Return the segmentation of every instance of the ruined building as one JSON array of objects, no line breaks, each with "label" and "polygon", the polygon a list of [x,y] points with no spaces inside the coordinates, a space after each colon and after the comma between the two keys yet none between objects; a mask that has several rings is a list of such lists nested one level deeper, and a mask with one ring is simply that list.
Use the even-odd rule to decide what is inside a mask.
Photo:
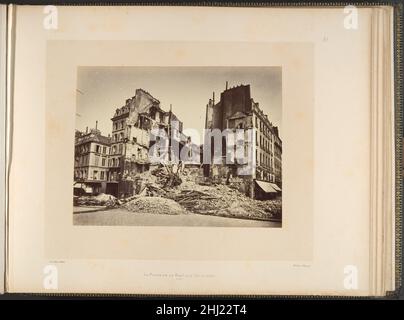
[{"label": "ruined building", "polygon": [[[143,89],[137,89],[134,96],[126,101],[124,106],[117,108],[111,119],[112,123],[112,135],[108,138],[101,135],[98,130],[92,129],[90,134],[76,133],[76,142],[75,157],[82,160],[75,164],[75,181],[85,181],[87,186],[97,184],[99,188],[94,189],[92,193],[98,193],[103,192],[120,197],[133,195],[135,192],[134,188],[139,174],[150,169],[153,164],[150,160],[149,151],[156,141],[151,138],[151,129],[163,129],[170,138],[173,132],[180,149],[186,144],[187,139],[182,132],[183,124],[171,110],[165,111],[161,108],[159,100]],[[170,149],[160,157],[163,161],[170,160]],[[102,167],[93,166],[99,156],[101,160],[96,164]],[[102,152],[98,154],[99,147]]]},{"label": "ruined building", "polygon": [[[279,136],[279,129],[271,123],[267,115],[260,108],[259,103],[254,101],[251,97],[250,85],[240,85],[235,87],[229,88],[226,82],[226,89],[221,93],[219,102],[215,102],[215,95],[210,99],[206,107],[206,112],[205,129],[218,129],[222,131],[241,129],[245,131],[244,146],[246,159],[247,159],[249,150],[252,152],[251,159],[255,165],[248,175],[239,170],[246,165],[237,162],[229,164],[225,162],[226,156],[226,137],[223,135],[222,148],[223,163],[219,165],[212,162],[210,166],[205,166],[205,175],[209,175],[211,178],[220,180],[229,183],[230,179],[237,180],[242,180],[241,185],[244,192],[254,198],[265,198],[268,196],[275,196],[281,192],[282,182],[282,142]],[[252,129],[250,134],[254,135],[251,140],[247,138],[247,129]]]},{"label": "ruined building", "polygon": [[[155,139],[151,139],[151,129],[159,129],[163,130],[170,136],[174,129],[183,141],[185,138],[181,137],[183,124],[171,110],[167,111],[163,110],[159,101],[146,91],[142,89],[137,89],[135,94],[132,98],[128,99],[123,107],[116,109],[115,113],[111,120],[112,122],[112,137],[109,161],[109,182],[115,183],[114,190],[109,190],[111,194],[115,194],[119,196],[128,196],[134,194],[133,185],[133,181],[137,178],[137,174],[149,170],[151,165],[149,154],[149,150],[155,142]],[[169,152],[167,152],[163,160],[169,160]],[[172,128],[173,122],[177,127]]]},{"label": "ruined building", "polygon": [[[206,117],[205,128],[220,131],[219,140],[205,139],[203,147],[193,144],[190,138],[183,134],[183,124],[173,112],[171,106],[168,112],[162,108],[159,100],[143,89],[137,89],[134,96],[126,100],[125,105],[116,109],[112,117],[112,134],[105,137],[97,128],[84,132],[76,132],[74,177],[77,188],[87,189],[86,193],[108,193],[120,198],[130,196],[137,193],[138,182],[141,182],[140,174],[162,163],[171,163],[180,160],[175,158],[174,149],[181,153],[181,166],[187,166],[187,172],[200,178],[220,183],[233,184],[241,191],[255,198],[273,197],[280,194],[282,186],[282,144],[277,127],[272,124],[251,96],[250,85],[242,85],[227,89],[227,83],[226,88],[220,95],[220,100],[216,103],[214,94],[206,107]],[[237,143],[245,157],[246,162],[234,157],[234,161],[228,162],[227,136],[221,132],[235,132],[238,128],[243,135],[237,137]],[[160,153],[160,149],[153,148],[159,140],[152,135],[154,129],[163,130],[168,136],[165,152]],[[220,145],[219,156],[221,163],[205,161],[205,157],[217,157],[215,146]],[[192,159],[184,160],[183,154],[188,154]]]}]

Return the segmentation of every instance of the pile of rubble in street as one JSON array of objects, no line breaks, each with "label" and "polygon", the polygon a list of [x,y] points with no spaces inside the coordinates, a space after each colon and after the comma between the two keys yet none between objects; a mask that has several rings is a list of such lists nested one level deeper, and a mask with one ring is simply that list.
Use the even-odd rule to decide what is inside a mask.
[{"label": "pile of rubble in street", "polygon": [[225,185],[216,185],[208,186],[195,184],[191,182],[186,182],[177,189],[166,195],[176,201],[189,211],[194,213],[239,218],[258,219],[267,220],[275,218],[281,214],[281,200],[274,200],[262,201],[254,200],[241,193],[237,190],[231,188]]},{"label": "pile of rubble in street", "polygon": [[152,213],[174,215],[192,213],[237,218],[261,220],[281,220],[281,199],[261,201],[252,199],[235,189],[223,184],[205,183],[199,183],[186,172],[177,167],[171,167],[163,165],[153,170],[142,173],[139,178],[140,183],[140,187],[136,195],[123,199],[118,199],[111,195],[105,194],[100,194],[97,196],[84,196],[78,198],[78,205],[91,206],[104,206],[108,208],[112,208],[120,206],[132,212],[145,213]]},{"label": "pile of rubble in street", "polygon": [[134,212],[151,213],[174,215],[185,214],[187,213],[185,209],[179,204],[173,200],[165,198],[159,197],[138,197],[126,203],[124,206],[127,210]]},{"label": "pile of rubble in street", "polygon": [[97,206],[114,207],[120,204],[119,203],[117,199],[117,198],[112,195],[102,193],[95,196],[82,196],[77,199],[77,205],[82,206]]},{"label": "pile of rubble in street", "polygon": [[[144,183],[141,191],[136,195],[128,199],[125,205],[130,211],[149,212],[155,212],[163,214],[173,214],[174,210],[179,210],[179,214],[186,212],[227,217],[266,220],[278,220],[281,216],[281,200],[270,200],[264,201],[254,200],[234,189],[222,184],[202,185],[188,179],[185,174],[178,170],[162,166],[152,171],[148,171],[141,174],[141,177]],[[143,203],[139,200],[148,198],[147,203],[143,208]],[[171,202],[162,203],[159,199],[171,200]],[[151,205],[153,201],[156,205]]]}]

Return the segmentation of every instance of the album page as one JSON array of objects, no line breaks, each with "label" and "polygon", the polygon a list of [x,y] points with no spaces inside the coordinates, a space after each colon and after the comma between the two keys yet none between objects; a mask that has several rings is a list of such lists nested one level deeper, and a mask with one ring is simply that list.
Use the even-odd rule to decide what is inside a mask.
[{"label": "album page", "polygon": [[298,295],[370,295],[370,232],[371,8],[277,8],[18,6],[13,8],[14,58],[11,155],[9,194],[8,291],[16,292],[76,293]]}]

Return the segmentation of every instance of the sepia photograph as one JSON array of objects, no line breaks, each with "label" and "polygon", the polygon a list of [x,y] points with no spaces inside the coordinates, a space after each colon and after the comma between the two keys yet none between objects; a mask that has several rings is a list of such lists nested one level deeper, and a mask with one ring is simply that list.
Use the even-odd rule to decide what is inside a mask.
[{"label": "sepia photograph", "polygon": [[79,66],[77,70],[76,119],[74,142],[73,225],[170,226],[247,227],[282,227],[282,67],[113,67]]}]

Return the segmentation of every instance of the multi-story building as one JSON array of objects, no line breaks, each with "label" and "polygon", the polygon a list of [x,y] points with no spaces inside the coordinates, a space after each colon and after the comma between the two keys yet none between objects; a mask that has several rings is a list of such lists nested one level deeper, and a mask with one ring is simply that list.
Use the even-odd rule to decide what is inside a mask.
[{"label": "multi-story building", "polygon": [[[155,98],[149,93],[142,89],[137,89],[135,94],[132,98],[128,99],[123,107],[116,109],[115,113],[111,120],[112,122],[112,136],[109,160],[109,173],[108,180],[111,184],[109,193],[121,196],[133,195],[133,182],[139,173],[149,170],[150,166],[154,164],[150,157],[149,151],[156,141],[151,135],[153,129],[159,129],[163,130],[171,137],[172,132],[177,132],[180,140],[185,140],[182,133],[183,124],[171,110],[171,105],[169,111],[164,111],[160,105],[160,101]],[[160,158],[162,161],[169,160],[170,156],[169,150],[164,154],[165,158]],[[179,141],[180,146],[185,144]],[[115,187],[112,183],[116,183]]]},{"label": "multi-story building", "polygon": [[256,157],[256,179],[281,185],[281,164],[282,142],[279,136],[279,132],[277,127],[273,126],[269,120],[267,115],[260,109],[259,104],[252,101],[253,105],[253,120],[255,127]]},{"label": "multi-story building", "polygon": [[[177,143],[179,153],[185,145],[191,149],[201,148],[192,144],[189,138],[182,133],[183,124],[171,110],[165,111],[160,107],[160,102],[144,89],[137,89],[135,95],[126,101],[125,105],[116,109],[112,119],[112,136],[104,137],[97,128],[85,133],[76,131],[75,152],[75,164],[74,173],[75,181],[90,187],[92,194],[104,192],[120,197],[134,195],[134,183],[139,174],[164,161],[179,160],[178,158],[174,159],[173,143]],[[165,130],[167,138],[167,148],[163,153],[161,148],[155,148],[158,154],[154,154],[155,158],[150,157],[150,149],[158,141],[159,137],[153,137],[153,129]]]},{"label": "multi-story building", "polygon": [[110,137],[103,136],[98,129],[92,129],[89,131],[84,132],[76,131],[75,138],[75,153],[74,176],[74,181],[81,185],[80,188],[86,188],[89,193],[96,193],[105,192],[107,187],[108,174],[109,170],[108,163],[108,159],[110,151]]},{"label": "multi-story building", "polygon": [[[245,190],[251,197],[264,197],[264,193],[269,193],[276,194],[280,193],[282,181],[281,166],[282,142],[279,136],[279,129],[270,122],[268,116],[263,112],[258,103],[254,101],[251,97],[250,85],[240,85],[235,87],[229,88],[226,82],[226,88],[221,94],[219,102],[215,103],[215,96],[210,100],[206,107],[206,113],[205,128],[209,129],[230,130],[242,129],[247,133],[248,131],[254,135],[251,140],[245,134],[244,141],[245,158],[248,156],[248,149],[252,154],[251,161],[256,164],[250,174],[243,174],[242,178],[252,184]],[[212,177],[226,177],[227,182],[229,176],[241,176],[239,169],[246,165],[237,163],[229,164],[225,162],[227,151],[225,147],[222,150],[223,164],[218,166],[213,164],[204,172]],[[225,146],[225,140],[221,144]]]},{"label": "multi-story building", "polygon": [[282,187],[282,142],[279,136],[278,128],[274,127],[274,156],[274,165],[275,183],[280,187]]}]

